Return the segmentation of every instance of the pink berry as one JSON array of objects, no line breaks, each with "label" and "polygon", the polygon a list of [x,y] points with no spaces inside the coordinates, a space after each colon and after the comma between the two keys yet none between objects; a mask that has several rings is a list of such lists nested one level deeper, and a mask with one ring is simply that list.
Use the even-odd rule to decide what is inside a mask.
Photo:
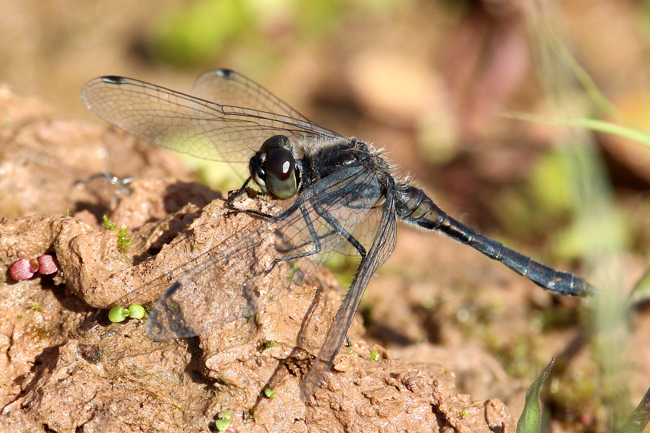
[{"label": "pink berry", "polygon": [[49,254],[44,254],[37,259],[39,266],[38,271],[43,275],[47,275],[52,274],[58,271],[58,268],[53,256]]},{"label": "pink berry", "polygon": [[30,260],[26,259],[20,259],[13,263],[10,269],[10,273],[13,279],[17,281],[22,281],[27,280],[33,276],[36,271],[31,269],[33,269],[33,265]]}]

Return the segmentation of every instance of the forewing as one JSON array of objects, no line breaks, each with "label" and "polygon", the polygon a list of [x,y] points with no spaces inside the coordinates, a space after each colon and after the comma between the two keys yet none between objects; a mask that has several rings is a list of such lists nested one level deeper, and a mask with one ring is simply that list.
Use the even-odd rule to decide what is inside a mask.
[{"label": "forewing", "polygon": [[[224,97],[227,101],[256,104],[258,108],[217,103],[130,78],[112,76],[93,79],[82,88],[81,97],[86,106],[104,120],[140,138],[160,146],[205,159],[235,163],[247,163],[252,155],[266,139],[273,135],[282,134],[294,139],[324,136],[340,136],[307,120],[260,86],[235,73],[232,79],[218,77],[215,72],[213,76],[216,83],[211,89],[214,98],[219,102],[219,90],[224,91]],[[282,113],[275,113],[264,110],[279,108]],[[210,81],[202,76],[199,81]],[[300,116],[295,119],[292,114]]]}]

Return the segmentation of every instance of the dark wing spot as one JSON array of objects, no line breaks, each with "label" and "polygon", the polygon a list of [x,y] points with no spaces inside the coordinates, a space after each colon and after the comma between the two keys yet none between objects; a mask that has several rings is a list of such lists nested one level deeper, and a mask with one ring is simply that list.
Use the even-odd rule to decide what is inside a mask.
[{"label": "dark wing spot", "polygon": [[225,68],[224,68],[216,70],[216,74],[221,78],[227,79],[231,79],[234,77],[235,73],[233,70]]},{"label": "dark wing spot", "polygon": [[120,76],[104,76],[103,78],[102,76],[102,81],[109,84],[126,84],[126,82],[124,78]]}]

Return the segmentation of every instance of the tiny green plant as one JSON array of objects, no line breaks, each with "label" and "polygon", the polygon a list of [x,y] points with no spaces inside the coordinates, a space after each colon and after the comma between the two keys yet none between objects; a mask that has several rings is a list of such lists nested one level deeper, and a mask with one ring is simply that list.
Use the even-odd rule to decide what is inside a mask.
[{"label": "tiny green plant", "polygon": [[128,235],[128,226],[122,225],[117,234],[118,242],[118,249],[121,253],[126,254],[132,241],[132,237]]},{"label": "tiny green plant", "polygon": [[372,350],[371,348],[370,354],[368,358],[368,360],[375,361],[379,361],[381,358],[379,353],[373,348]]},{"label": "tiny green plant", "polygon": [[123,224],[118,228],[117,224],[109,220],[107,216],[104,214],[102,218],[104,227],[108,230],[117,231],[117,243],[118,249],[121,253],[126,254],[131,243],[133,239],[128,234],[128,226]]},{"label": "tiny green plant", "polygon": [[117,224],[109,220],[109,218],[104,214],[102,218],[103,224],[105,229],[113,231],[116,231],[117,229]]},{"label": "tiny green plant", "polygon": [[268,398],[273,398],[277,397],[277,393],[272,390],[269,388],[265,388],[264,391],[264,395]]},{"label": "tiny green plant", "polygon": [[129,306],[128,310],[129,312],[129,316],[136,319],[143,319],[146,313],[146,312],[145,308],[140,305],[136,304],[132,304],[134,305]]},{"label": "tiny green plant", "polygon": [[120,306],[117,306],[110,309],[108,315],[109,320],[114,323],[118,323],[123,321],[128,317],[129,313],[128,309],[126,309]]},{"label": "tiny green plant", "polygon": [[116,306],[110,309],[108,315],[109,320],[114,323],[118,323],[124,321],[128,317],[142,320],[144,317],[146,312],[145,308],[137,304],[132,304],[128,309],[120,306]]},{"label": "tiny green plant", "polygon": [[262,338],[259,342],[257,347],[259,352],[263,352],[266,350],[276,346],[276,342],[274,341],[269,340]]},{"label": "tiny green plant", "polygon": [[215,426],[218,431],[226,431],[229,427],[231,423],[231,413],[228,411],[221,411],[217,414],[217,418],[215,421]]}]

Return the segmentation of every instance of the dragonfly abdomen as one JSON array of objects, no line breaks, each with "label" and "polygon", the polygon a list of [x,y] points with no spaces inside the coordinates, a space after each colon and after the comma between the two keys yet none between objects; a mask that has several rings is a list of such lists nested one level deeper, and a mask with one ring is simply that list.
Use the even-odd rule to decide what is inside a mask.
[{"label": "dragonfly abdomen", "polygon": [[402,220],[428,230],[437,230],[464,244],[468,245],[489,257],[502,263],[519,274],[526,277],[536,284],[544,289],[560,295],[585,296],[594,293],[594,288],[583,279],[570,273],[559,271],[549,266],[545,265],[511,249],[475,231],[449,216],[441,209],[421,190],[408,185],[400,184],[398,188],[398,201],[396,206],[398,214]]}]

